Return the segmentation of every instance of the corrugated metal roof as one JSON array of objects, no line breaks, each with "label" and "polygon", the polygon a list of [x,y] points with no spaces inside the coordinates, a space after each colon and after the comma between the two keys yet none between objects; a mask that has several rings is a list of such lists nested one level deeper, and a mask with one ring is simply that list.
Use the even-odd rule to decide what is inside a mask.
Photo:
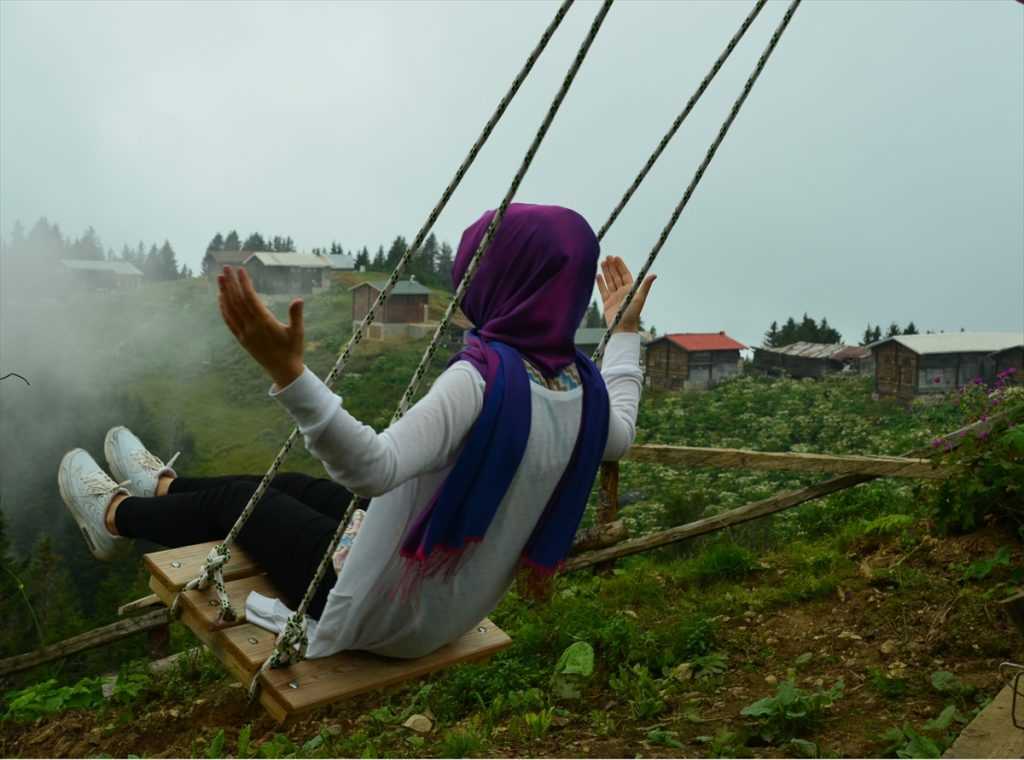
[{"label": "corrugated metal roof", "polygon": [[142,276],[142,272],[129,262],[119,261],[77,260],[71,260],[65,259],[60,262],[68,269],[78,271],[98,271],[111,272],[115,274],[133,276]]},{"label": "corrugated metal roof", "polygon": [[317,269],[327,268],[329,264],[324,258],[315,255],[291,252],[254,252],[242,263],[248,263],[253,260],[257,260],[262,264],[269,267],[283,267]]},{"label": "corrugated metal roof", "polygon": [[329,254],[324,257],[328,263],[329,267],[336,270],[351,270],[355,269],[355,258],[347,254]]},{"label": "corrugated metal roof", "polygon": [[[421,295],[425,294],[429,295],[430,290],[415,280],[400,280],[395,285],[391,292],[392,295]],[[354,290],[363,286],[369,286],[378,291],[382,291],[387,281],[373,282],[366,281],[353,286],[350,290]]]},{"label": "corrugated metal roof", "polygon": [[212,251],[208,250],[206,254],[211,256],[218,267],[226,266],[237,266],[242,264],[251,254],[251,252],[245,251]]},{"label": "corrugated metal roof", "polygon": [[760,350],[781,354],[816,359],[829,359],[839,352],[850,347],[840,343],[834,344],[825,344],[802,341],[779,347],[759,347]]},{"label": "corrugated metal roof", "polygon": [[834,353],[831,358],[837,361],[858,360],[865,359],[871,356],[871,351],[867,347],[861,346],[848,346]]},{"label": "corrugated metal roof", "polygon": [[748,347],[733,339],[722,331],[715,333],[678,333],[668,334],[662,337],[671,341],[685,350],[694,351],[742,350]]},{"label": "corrugated metal roof", "polygon": [[950,353],[991,353],[1024,344],[1024,332],[952,332],[947,333],[893,336],[871,344],[870,348],[875,348],[891,341],[895,341],[920,355]]}]

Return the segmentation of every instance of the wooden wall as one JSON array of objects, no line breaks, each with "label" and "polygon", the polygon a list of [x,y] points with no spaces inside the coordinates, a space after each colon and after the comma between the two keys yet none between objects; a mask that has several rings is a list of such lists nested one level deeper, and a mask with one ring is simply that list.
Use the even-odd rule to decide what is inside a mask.
[{"label": "wooden wall", "polygon": [[704,389],[712,387],[722,380],[739,372],[739,350],[719,351],[689,352],[669,340],[662,340],[650,344],[645,351],[645,372],[646,382],[649,387],[674,390],[686,388],[691,389]]},{"label": "wooden wall", "polygon": [[[429,298],[428,294],[398,295],[392,294],[386,300],[382,309],[378,314],[376,322],[387,323],[420,324],[426,321],[426,308]],[[380,292],[370,285],[356,287],[353,291],[352,309],[353,321],[361,321]]]},{"label": "wooden wall", "polygon": [[916,353],[894,341],[874,349],[875,361],[875,388],[879,395],[910,399],[917,393],[918,357]]}]

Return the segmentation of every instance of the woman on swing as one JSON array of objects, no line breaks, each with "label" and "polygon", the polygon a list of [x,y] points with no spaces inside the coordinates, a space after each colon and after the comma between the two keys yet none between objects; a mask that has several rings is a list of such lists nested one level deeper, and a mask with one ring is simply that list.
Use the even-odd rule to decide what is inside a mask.
[{"label": "woman on swing", "polygon": [[[541,581],[556,571],[570,549],[600,462],[623,457],[633,440],[641,388],[639,318],[654,277],[647,277],[609,342],[601,371],[574,346],[574,334],[586,311],[596,276],[606,319],[612,320],[633,282],[622,259],[607,256],[598,275],[599,244],[587,221],[574,211],[554,206],[511,204],[466,294],[461,308],[474,325],[462,349],[424,397],[382,434],[352,418],[336,395],[304,365],[302,301],[291,303],[288,324],[281,324],[260,301],[245,271],[226,268],[219,279],[222,318],[238,341],[267,372],[274,384],[269,393],[292,415],[311,453],[323,462],[330,480],[295,474],[278,475],[240,533],[237,541],[263,568],[285,599],[275,600],[252,594],[246,604],[246,619],[278,632],[311,580],[353,494],[373,498],[350,548],[335,547],[334,569],[324,577],[310,605],[309,657],[324,657],[343,650],[362,650],[395,657],[422,657],[467,632],[495,608],[521,568]],[[108,559],[121,538],[142,538],[171,548],[222,539],[235,522],[261,479],[257,476],[183,478],[149,452],[131,432],[120,426],[109,431],[104,448],[113,479],[81,448],[69,452],[59,466],[61,494],[95,556]],[[452,279],[459,283],[495,212],[489,211],[462,234]]]}]

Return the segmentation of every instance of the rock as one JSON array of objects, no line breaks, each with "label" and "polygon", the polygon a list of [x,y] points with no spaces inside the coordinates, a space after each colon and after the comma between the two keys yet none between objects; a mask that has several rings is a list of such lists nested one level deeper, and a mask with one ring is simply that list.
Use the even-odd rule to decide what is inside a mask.
[{"label": "rock", "polygon": [[176,719],[180,717],[180,711],[176,708],[172,708],[167,711],[167,713],[171,718]]},{"label": "rock", "polygon": [[638,617],[637,613],[634,611],[629,609],[625,609],[627,610],[624,610],[624,614],[634,619],[637,619]]},{"label": "rock", "polygon": [[340,725],[336,724],[328,725],[324,730],[330,735],[335,737],[339,736],[343,733],[343,729]]},{"label": "rock", "polygon": [[851,631],[844,631],[839,634],[838,638],[856,641],[862,641],[863,639],[861,636]]},{"label": "rock", "polygon": [[893,655],[897,650],[897,645],[895,641],[891,639],[888,639],[881,644],[879,649],[880,649],[881,654],[888,656]]},{"label": "rock", "polygon": [[692,680],[694,676],[693,664],[684,662],[677,666],[673,671],[673,676],[677,681],[684,682]]},{"label": "rock", "polygon": [[765,683],[771,686],[777,685],[778,681],[777,677],[773,675],[767,675],[765,678]]},{"label": "rock", "polygon": [[423,714],[414,714],[407,719],[402,725],[419,734],[425,734],[430,732],[433,727],[433,722]]}]

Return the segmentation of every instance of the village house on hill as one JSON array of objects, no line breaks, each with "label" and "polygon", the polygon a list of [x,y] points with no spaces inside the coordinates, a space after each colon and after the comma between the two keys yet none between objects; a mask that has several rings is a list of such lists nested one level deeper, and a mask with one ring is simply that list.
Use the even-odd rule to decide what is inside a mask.
[{"label": "village house on hill", "polygon": [[250,276],[257,292],[265,294],[308,294],[324,286],[324,272],[328,270],[328,264],[323,258],[315,255],[291,252],[253,252],[244,261],[242,265]]},{"label": "village house on hill", "polygon": [[113,261],[62,259],[60,263],[63,273],[70,278],[74,279],[77,284],[90,289],[107,290],[128,289],[138,287],[143,281],[143,273],[131,263],[124,261]]},{"label": "village house on hill", "polygon": [[[429,322],[429,289],[411,277],[410,279],[398,281],[376,315],[376,319],[367,332],[367,337],[375,339],[400,336],[418,337],[431,331],[436,325]],[[369,309],[385,286],[386,282],[363,282],[351,288],[352,300],[352,318],[354,327],[365,317]]]},{"label": "village house on hill", "polygon": [[1013,367],[1020,373],[1024,368],[1024,332],[954,332],[935,334],[899,335],[876,342],[870,346],[875,360],[874,390],[880,397],[895,397],[907,400],[921,394],[944,393],[969,383],[977,377],[991,382],[999,372]]},{"label": "village house on hill", "polygon": [[203,271],[207,272],[208,279],[215,281],[217,276],[222,272],[224,266],[240,267],[247,258],[252,255],[252,251],[215,251],[207,250],[203,260]]},{"label": "village house on hill", "polygon": [[870,372],[871,351],[867,347],[848,346],[842,343],[826,344],[801,341],[784,346],[776,347],[754,347],[753,368],[770,375],[786,374],[794,378],[820,378],[827,374],[844,371],[863,372]]},{"label": "village house on hill", "polygon": [[722,331],[715,333],[679,333],[667,334],[649,342],[645,349],[645,382],[649,387],[667,389],[706,390],[740,372],[740,351],[748,348]]}]

